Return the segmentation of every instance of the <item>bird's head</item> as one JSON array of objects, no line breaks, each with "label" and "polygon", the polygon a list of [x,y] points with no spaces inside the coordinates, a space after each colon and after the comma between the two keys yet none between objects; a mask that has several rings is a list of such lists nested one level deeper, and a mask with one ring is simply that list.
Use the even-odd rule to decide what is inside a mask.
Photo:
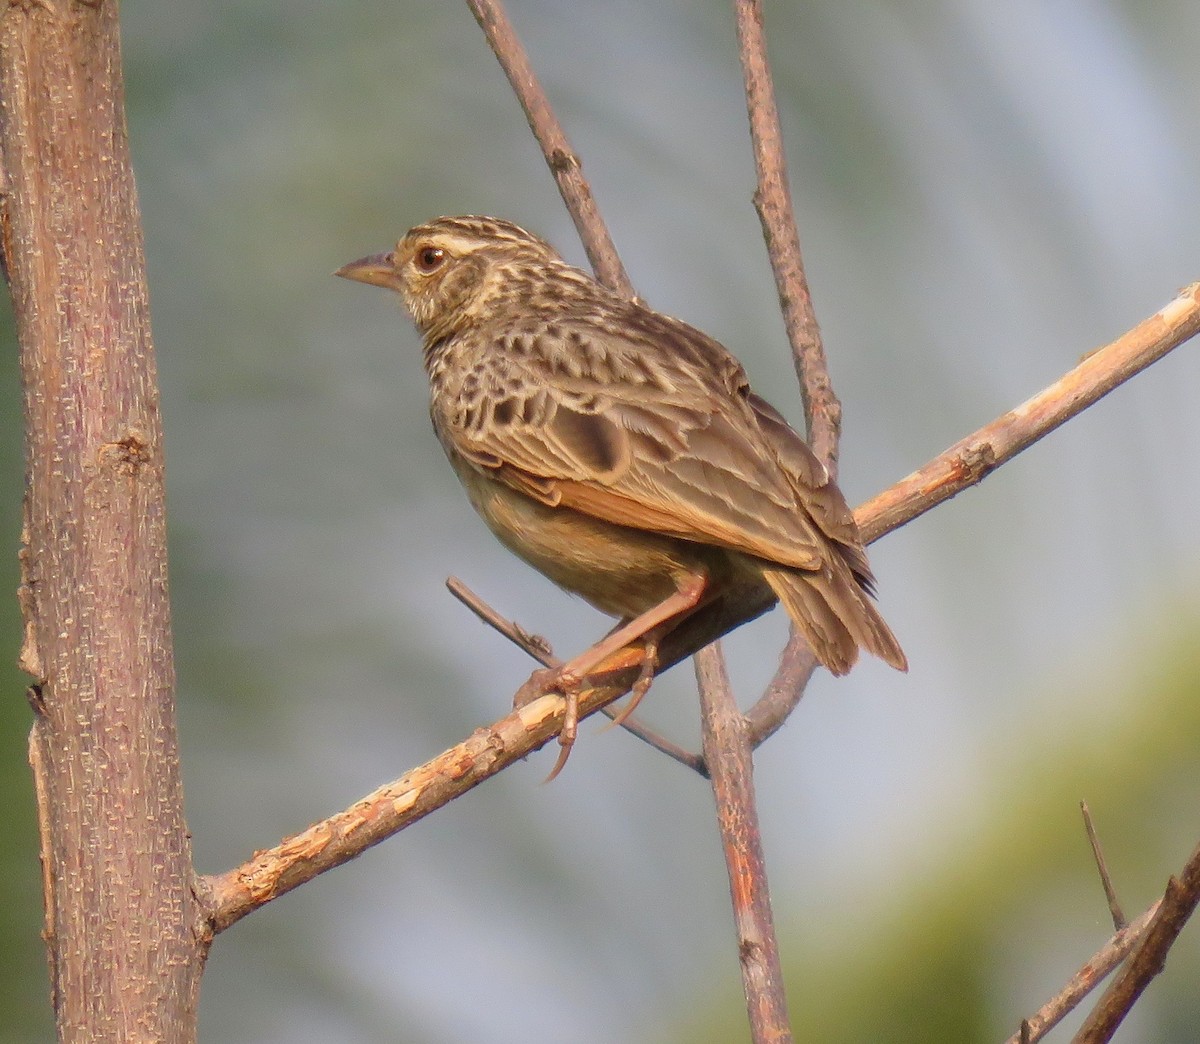
[{"label": "bird's head", "polygon": [[338,269],[336,275],[398,292],[415,324],[429,342],[469,327],[475,320],[495,310],[498,303],[543,286],[548,269],[570,270],[548,243],[510,222],[488,216],[442,217],[410,229],[391,251],[361,258]]}]

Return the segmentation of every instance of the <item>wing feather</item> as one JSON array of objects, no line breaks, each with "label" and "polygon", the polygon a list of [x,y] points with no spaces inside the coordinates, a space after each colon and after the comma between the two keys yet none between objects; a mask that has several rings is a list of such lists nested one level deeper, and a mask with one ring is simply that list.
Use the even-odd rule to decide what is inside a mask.
[{"label": "wing feather", "polygon": [[[527,350],[508,354],[492,382],[477,363],[472,384],[476,401],[435,408],[435,423],[454,425],[455,450],[518,490],[552,505],[561,504],[612,523],[720,546],[802,570],[819,569],[824,556],[822,533],[840,542],[854,540],[853,517],[821,466],[779,414],[751,393],[740,365],[715,341],[677,321],[638,309],[620,331],[572,319],[556,322],[555,345],[536,344],[545,331],[515,329],[509,339]],[[560,356],[570,350],[569,365]]]}]

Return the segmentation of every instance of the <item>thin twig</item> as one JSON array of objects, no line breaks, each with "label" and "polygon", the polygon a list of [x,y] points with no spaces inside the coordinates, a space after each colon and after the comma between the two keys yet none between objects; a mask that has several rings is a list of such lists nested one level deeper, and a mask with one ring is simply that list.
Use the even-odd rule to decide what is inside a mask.
[{"label": "thin twig", "polygon": [[[520,625],[499,613],[458,578],[448,577],[446,584],[451,593],[488,625],[507,638],[533,658],[548,668],[560,666],[562,661],[554,656],[550,645],[544,637],[530,633]],[[620,726],[635,737],[701,775],[707,777],[707,770],[702,756],[687,750],[653,730],[635,717],[626,717],[619,722]],[[601,712],[615,721],[621,710],[606,705]]]},{"label": "thin twig", "polygon": [[806,278],[789,186],[781,127],[768,60],[761,0],[734,0],[736,24],[758,186],[754,197],[776,282],[777,291],[801,389],[809,440],[815,453],[835,475],[841,410],[830,381],[828,366]]},{"label": "thin twig", "polygon": [[1127,925],[1127,920],[1120,905],[1106,862],[1097,832],[1086,801],[1081,801],[1080,806],[1088,838],[1101,880],[1115,929],[1119,931]]},{"label": "thin twig", "polygon": [[550,643],[541,635],[532,634],[520,625],[500,614],[458,578],[451,576],[446,579],[446,587],[455,597],[487,624],[546,667],[553,668],[560,666],[562,661],[555,657]]},{"label": "thin twig", "polygon": [[1136,946],[1074,1038],[1072,1044],[1104,1044],[1110,1039],[1151,980],[1163,970],[1167,955],[1182,929],[1200,902],[1200,844],[1194,850],[1180,875],[1169,879],[1163,898]]},{"label": "thin twig", "polygon": [[808,682],[819,664],[807,643],[793,629],[778,668],[763,695],[746,714],[750,738],[755,748],[763,743],[781,727],[805,693]]},{"label": "thin twig", "polygon": [[[760,220],[799,382],[809,442],[832,476],[836,476],[842,407],[834,392],[805,272],[788,179],[785,147],[770,69],[760,0],[734,0],[739,51],[757,179],[754,201]],[[751,711],[756,742],[762,742],[780,726],[802,696],[816,664],[807,642],[793,627],[768,690]]]},{"label": "thin twig", "polygon": [[694,659],[701,699],[703,748],[712,784],[721,839],[727,866],[751,1035],[754,1044],[783,1044],[792,1040],[777,942],[773,920],[753,784],[753,750],[744,719],[734,701],[721,652],[714,644],[698,652]]},{"label": "thin twig", "polygon": [[590,263],[599,281],[633,298],[633,289],[597,208],[589,186],[583,175],[581,161],[571,146],[562,127],[554,113],[500,0],[466,0],[506,75],[524,111],[530,127],[541,148],[582,241]]},{"label": "thin twig", "polygon": [[[553,739],[562,721],[562,699],[548,695],[498,722],[330,818],[312,826],[294,838],[225,873],[203,880],[213,890],[207,916],[219,931],[264,903],[358,854],[468,790]],[[1200,330],[1200,284],[1193,284],[1181,297],[1108,347],[1094,354],[1051,388],[1071,401],[1061,409],[1040,394],[1041,409],[1013,411],[929,463],[917,473],[942,476],[922,491],[910,476],[897,485],[903,495],[886,491],[856,510],[856,520],[872,540],[909,521],[980,478],[952,465],[965,446],[972,445],[1002,422],[1005,435],[992,467],[998,467],[1071,414],[1078,411]],[[660,653],[664,670],[771,605],[760,593],[706,615],[702,610],[665,638]],[[580,718],[621,697],[637,675],[636,658],[622,679],[610,678],[581,695]],[[1121,372],[1114,380],[1108,368]]]},{"label": "thin twig", "polygon": [[[705,778],[709,775],[703,756],[690,751],[668,739],[660,733],[651,729],[635,715],[622,720],[618,723],[620,727],[643,742]],[[600,712],[615,721],[621,712],[620,708],[605,706]]]},{"label": "thin twig", "polygon": [[1041,1039],[1068,1014],[1075,1009],[1126,956],[1137,943],[1159,908],[1160,902],[1156,903],[1127,926],[1119,931],[1075,973],[1065,986],[1033,1015],[1023,1021],[1021,1030],[1009,1038],[1004,1044],[1033,1044]]}]

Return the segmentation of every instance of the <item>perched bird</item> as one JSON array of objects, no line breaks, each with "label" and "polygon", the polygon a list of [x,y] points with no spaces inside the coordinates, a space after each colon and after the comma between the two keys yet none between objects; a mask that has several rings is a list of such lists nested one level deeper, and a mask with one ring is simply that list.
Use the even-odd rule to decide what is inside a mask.
[{"label": "perched bird", "polygon": [[[353,261],[335,274],[397,292],[423,337],[434,430],[476,510],[507,547],[559,585],[622,621],[605,639],[558,670],[555,685],[570,699],[584,677],[613,652],[639,639],[645,646],[641,692],[650,684],[660,638],[690,613],[744,585],[769,585],[820,661],[835,675],[849,671],[862,647],[901,671],[908,667],[899,644],[871,601],[873,579],[856,525],[842,494],[803,440],[770,405],[750,390],[743,368],[721,345],[701,331],[611,291],[565,261],[543,240],[508,221],[487,217],[442,217],[410,229],[391,251]],[[560,740],[568,750],[574,731],[572,707]]]}]

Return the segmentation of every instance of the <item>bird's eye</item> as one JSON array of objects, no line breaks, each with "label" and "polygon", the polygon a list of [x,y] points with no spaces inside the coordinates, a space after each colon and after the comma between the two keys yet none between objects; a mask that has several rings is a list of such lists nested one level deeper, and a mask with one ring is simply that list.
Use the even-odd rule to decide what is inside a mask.
[{"label": "bird's eye", "polygon": [[446,256],[444,249],[431,246],[426,246],[418,249],[415,255],[415,263],[418,270],[425,274],[429,274],[437,270],[444,263]]}]

